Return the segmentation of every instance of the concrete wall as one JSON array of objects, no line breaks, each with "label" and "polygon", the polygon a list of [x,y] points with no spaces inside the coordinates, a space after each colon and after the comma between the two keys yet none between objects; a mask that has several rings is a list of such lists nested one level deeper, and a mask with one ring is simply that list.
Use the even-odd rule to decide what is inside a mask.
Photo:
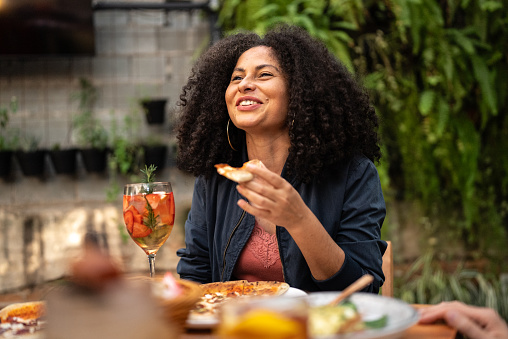
[{"label": "concrete wall", "polygon": [[[122,10],[104,10],[94,12],[96,47],[96,55],[92,57],[38,57],[22,58],[0,57],[0,106],[6,106],[13,95],[19,100],[19,109],[11,118],[8,128],[19,130],[21,137],[36,137],[40,142],[39,147],[50,148],[57,144],[65,147],[74,145],[75,141],[70,125],[77,111],[77,103],[70,97],[79,90],[79,78],[86,78],[97,88],[99,96],[93,112],[107,128],[115,122],[119,125],[127,114],[137,119],[135,134],[141,138],[158,134],[169,146],[176,141],[171,130],[174,120],[175,103],[199,50],[207,46],[210,34],[208,21],[202,11]],[[145,255],[130,239],[124,240],[125,233],[121,215],[121,194],[112,202],[106,201],[106,191],[112,183],[111,173],[95,174],[86,173],[79,162],[77,176],[55,175],[48,160],[44,178],[24,177],[14,161],[11,178],[0,180],[0,293],[35,285],[42,282],[62,277],[66,272],[69,262],[79,251],[84,234],[88,231],[97,232],[112,255],[121,261],[126,271],[148,271],[148,263]],[[157,255],[156,266],[159,270],[172,270],[176,264],[175,252],[183,241],[182,228],[192,193],[193,179],[173,168],[171,158],[167,167],[158,176],[158,180],[172,180],[175,196],[177,220],[172,236]],[[138,99],[147,96],[168,98],[166,122],[161,126],[148,125],[136,103]],[[130,178],[115,178],[121,187]]]}]

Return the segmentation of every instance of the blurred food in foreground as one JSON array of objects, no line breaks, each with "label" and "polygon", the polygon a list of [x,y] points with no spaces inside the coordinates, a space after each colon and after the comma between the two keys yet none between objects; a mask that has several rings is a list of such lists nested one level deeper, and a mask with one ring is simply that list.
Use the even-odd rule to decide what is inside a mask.
[{"label": "blurred food in foreground", "polygon": [[17,303],[7,306],[0,310],[0,336],[3,337],[8,338],[21,335],[31,335],[31,338],[37,338],[42,337],[41,329],[42,331],[45,326],[45,318],[46,310],[45,303],[41,301],[30,302]]},{"label": "blurred food in foreground", "polygon": [[362,320],[361,316],[358,312],[354,304],[349,302],[345,302],[338,305],[327,305],[311,307],[309,313],[309,319],[310,333],[313,335],[330,335],[342,333],[352,332],[365,329],[365,325]]},{"label": "blurred food in foreground", "polygon": [[247,297],[245,298],[232,300],[223,304],[220,309],[220,322],[216,332],[220,338],[237,339],[252,339],[256,338],[275,339],[304,339],[308,338],[307,322],[308,306],[304,299],[300,298],[268,297]]}]

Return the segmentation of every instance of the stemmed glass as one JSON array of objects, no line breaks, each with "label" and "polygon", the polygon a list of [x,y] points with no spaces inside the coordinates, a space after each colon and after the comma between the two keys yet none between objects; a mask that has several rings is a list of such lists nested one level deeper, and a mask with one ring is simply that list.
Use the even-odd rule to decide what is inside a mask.
[{"label": "stemmed glass", "polygon": [[124,186],[123,207],[123,215],[125,224],[128,232],[133,241],[144,250],[148,257],[150,269],[150,277],[155,276],[155,269],[154,262],[156,254],[159,249],[169,237],[174,225],[175,207],[174,198],[170,182],[150,182],[148,183],[140,183],[128,184]]}]

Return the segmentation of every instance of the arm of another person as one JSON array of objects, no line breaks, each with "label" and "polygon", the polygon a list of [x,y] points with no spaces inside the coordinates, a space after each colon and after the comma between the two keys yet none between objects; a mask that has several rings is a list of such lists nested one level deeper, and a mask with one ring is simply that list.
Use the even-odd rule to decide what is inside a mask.
[{"label": "arm of another person", "polygon": [[[370,258],[375,251],[367,251],[363,254],[370,257],[359,261],[347,256],[345,252],[328,233],[317,218],[304,202],[299,194],[288,182],[278,175],[266,169],[255,166],[248,166],[248,170],[256,176],[254,180],[239,185],[238,190],[250,203],[244,200],[239,200],[238,205],[252,215],[266,219],[275,224],[286,228],[297,244],[305,258],[315,280],[320,281],[326,280],[339,273],[346,262],[348,272],[343,272],[343,286],[334,286],[338,289],[342,289],[365,273],[370,272],[368,268],[361,267],[363,262],[375,267],[373,261],[378,264],[381,275],[375,275],[378,281],[382,277],[381,266],[381,252],[377,249],[377,258]],[[384,217],[384,200],[382,204],[381,221],[377,220],[373,225],[365,225],[364,230],[356,231],[360,236],[355,235],[348,238],[353,244],[364,240],[377,248],[376,238],[379,239],[380,223]],[[350,213],[346,222],[360,228],[370,221],[362,215],[361,209],[373,210],[378,214],[378,208],[369,207],[364,201],[361,206],[354,207],[356,211]],[[363,187],[356,187],[353,191],[351,200],[357,199],[354,195],[361,191]],[[369,195],[373,192],[367,191],[363,195]],[[354,205],[354,200],[349,203]],[[367,211],[368,215],[373,211]],[[337,260],[329,260],[333,257]]]},{"label": "arm of another person", "polygon": [[501,339],[508,339],[508,327],[505,321],[499,315],[496,311],[490,308],[472,306],[456,301],[451,302],[443,302],[439,304],[424,308],[420,310],[420,323],[425,324],[432,323],[438,320],[445,320],[449,326],[455,328],[461,333],[471,339],[482,339],[486,338]]}]

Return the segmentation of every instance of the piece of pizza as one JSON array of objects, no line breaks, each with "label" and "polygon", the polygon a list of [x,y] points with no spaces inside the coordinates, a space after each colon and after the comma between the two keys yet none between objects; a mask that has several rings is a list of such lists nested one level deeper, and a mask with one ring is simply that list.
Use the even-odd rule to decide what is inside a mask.
[{"label": "piece of pizza", "polygon": [[45,326],[45,322],[44,318],[46,310],[45,303],[41,301],[35,301],[33,302],[28,302],[11,304],[0,310],[0,337],[6,337],[23,336],[23,338],[37,338],[41,337],[41,331]]},{"label": "piece of pizza", "polygon": [[290,286],[286,282],[272,281],[256,281],[254,282],[249,282],[245,283],[243,295],[266,296],[278,296],[284,294],[288,290]]},{"label": "piece of pizza", "polygon": [[203,291],[203,295],[191,312],[191,317],[206,317],[215,316],[219,305],[229,299],[239,297],[243,294],[243,290],[246,280],[236,280],[238,281],[217,282],[200,285]]},{"label": "piece of pizza", "polygon": [[215,317],[221,304],[229,300],[236,298],[256,296],[276,296],[281,295],[289,289],[289,285],[285,282],[271,281],[263,281],[249,282],[245,280],[236,280],[238,281],[218,282],[211,283],[200,285],[203,291],[203,295],[194,308],[190,313],[190,317],[194,319]]},{"label": "piece of pizza", "polygon": [[259,166],[264,166],[260,160],[255,159],[244,163],[242,167],[233,167],[227,164],[215,164],[218,173],[233,181],[240,183],[249,181],[254,178],[253,174],[246,169],[247,164],[255,164]]}]

